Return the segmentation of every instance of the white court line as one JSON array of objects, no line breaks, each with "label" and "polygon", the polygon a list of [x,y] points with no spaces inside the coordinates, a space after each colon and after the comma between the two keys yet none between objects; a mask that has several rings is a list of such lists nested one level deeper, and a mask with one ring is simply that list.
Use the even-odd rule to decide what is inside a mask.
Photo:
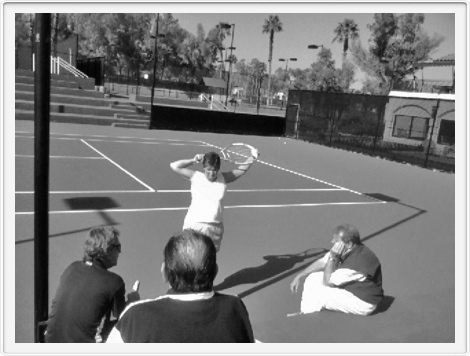
[{"label": "white court line", "polygon": [[[122,143],[135,143],[142,144],[159,145],[182,146],[190,146],[188,145],[205,147],[208,146],[199,141],[192,141],[170,140],[162,140],[162,142],[147,142],[137,141],[121,140],[99,139],[91,139],[86,140],[88,141],[105,142]],[[50,137],[50,140],[58,140],[79,141],[83,139],[77,137]],[[34,136],[14,136],[21,138],[27,138],[34,139]],[[183,143],[172,143],[178,141]],[[171,141],[170,143],[166,141]]]},{"label": "white court line", "polygon": [[[316,181],[339,189],[340,190],[344,190],[361,196],[365,196],[362,193],[343,187],[309,176],[278,166],[263,161],[259,159],[255,161],[277,169],[308,179]],[[222,148],[211,144],[206,142],[200,141],[207,145],[218,149],[221,150]],[[371,197],[367,196],[367,198],[375,200],[381,203],[385,202],[384,201]]]},{"label": "white court line", "polygon": [[[97,156],[91,157],[87,157],[69,156],[49,156],[49,158],[57,158],[76,159],[97,159],[101,160],[102,159],[106,159],[103,157],[95,157]],[[15,155],[15,157],[29,158],[33,158],[36,156],[32,155]]]},{"label": "white court line", "polygon": [[[308,188],[292,189],[286,188],[288,189],[232,189],[227,189],[227,192],[281,192],[302,191],[341,191],[344,189],[330,188]],[[160,193],[170,193],[191,192],[191,190],[158,190],[155,192]]]},{"label": "white court line", "polygon": [[[201,141],[195,140],[191,140],[169,139],[163,139],[152,137],[147,138],[143,138],[132,136],[119,136],[101,135],[79,134],[75,134],[55,133],[49,133],[52,135],[70,136],[81,137],[93,137],[117,139],[126,139],[147,140],[154,140],[169,141],[190,142],[194,142],[201,143]],[[15,133],[29,134],[33,134],[33,132],[29,131],[15,131]],[[22,136],[17,136],[20,137],[24,137]]]},{"label": "white court line", "polygon": [[181,146],[195,145],[196,146],[206,146],[206,145],[199,143],[200,144],[192,143],[178,143],[158,142],[147,142],[135,141],[117,140],[113,140],[93,139],[87,139],[87,141],[109,142],[122,143],[137,143],[141,144],[160,145]]},{"label": "white court line", "polygon": [[[335,205],[362,205],[387,203],[384,201],[377,201],[375,202],[338,202],[330,203],[294,204],[272,205],[243,205],[225,206],[224,209],[251,208],[278,208],[301,207],[326,206]],[[54,211],[50,211],[49,214],[67,214],[100,213],[116,213],[141,212],[164,211],[176,211],[187,210],[189,207],[176,207],[174,208],[155,208],[133,209],[115,209],[93,210],[74,210]],[[34,215],[34,212],[15,212],[15,215]]]},{"label": "white court line", "polygon": [[[146,190],[106,190],[84,191],[50,191],[49,194],[85,194],[108,193],[189,193],[192,191],[188,189],[184,190],[158,190],[154,191]],[[235,190],[228,189],[227,192],[281,192],[304,191],[343,191],[342,189],[332,188],[326,188],[310,189],[305,189],[243,189],[233,189]],[[34,194],[34,191],[15,191],[15,194]]]},{"label": "white court line", "polygon": [[155,190],[148,185],[123,168],[115,162],[110,159],[106,156],[91,145],[84,140],[82,138],[81,141],[91,148],[96,152],[107,159],[109,161],[133,178],[151,191],[151,192],[155,192]]},{"label": "white court line", "polygon": [[[49,194],[96,194],[105,193],[109,194],[116,193],[154,193],[154,191],[146,190],[98,190],[94,191],[49,191]],[[34,194],[34,191],[15,191],[15,194]]]}]

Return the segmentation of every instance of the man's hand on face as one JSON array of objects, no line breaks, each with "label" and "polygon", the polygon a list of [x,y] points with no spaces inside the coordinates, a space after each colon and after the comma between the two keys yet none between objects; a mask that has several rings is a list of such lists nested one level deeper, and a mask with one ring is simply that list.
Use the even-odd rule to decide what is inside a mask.
[{"label": "man's hand on face", "polygon": [[336,242],[332,247],[330,251],[330,254],[333,256],[331,257],[336,257],[340,258],[346,250],[347,249],[346,244],[342,241],[338,241],[340,242]]}]

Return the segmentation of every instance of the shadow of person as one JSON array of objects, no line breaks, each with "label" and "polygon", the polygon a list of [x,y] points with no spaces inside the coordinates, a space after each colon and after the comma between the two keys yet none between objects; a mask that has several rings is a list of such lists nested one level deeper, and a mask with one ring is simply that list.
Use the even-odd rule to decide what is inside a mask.
[{"label": "shadow of person", "polygon": [[266,262],[260,266],[245,268],[229,276],[213,288],[215,291],[219,291],[243,284],[255,283],[269,279],[291,269],[298,263],[312,257],[322,255],[328,251],[328,250],[317,248],[313,248],[296,254],[273,255],[269,255],[262,257]]},{"label": "shadow of person", "polygon": [[376,309],[371,315],[382,313],[388,310],[393,302],[394,302],[395,298],[391,296],[385,295],[384,296],[382,300],[379,304]]}]

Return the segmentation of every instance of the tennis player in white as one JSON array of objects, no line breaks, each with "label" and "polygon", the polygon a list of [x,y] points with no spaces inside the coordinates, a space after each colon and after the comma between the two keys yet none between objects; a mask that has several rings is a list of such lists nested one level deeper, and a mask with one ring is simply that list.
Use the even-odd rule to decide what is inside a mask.
[{"label": "tennis player in white", "polygon": [[[226,191],[226,184],[233,182],[245,174],[255,160],[255,158],[249,159],[247,161],[231,171],[219,173],[221,162],[220,156],[214,152],[210,152],[205,154],[197,154],[193,159],[184,159],[173,162],[170,165],[173,171],[191,182],[191,195],[192,199],[186,216],[184,220],[183,229],[192,229],[200,232],[210,237],[213,241],[217,251],[219,251],[224,232],[223,215],[223,201]],[[189,168],[189,167],[202,162],[203,172],[197,171]]]}]

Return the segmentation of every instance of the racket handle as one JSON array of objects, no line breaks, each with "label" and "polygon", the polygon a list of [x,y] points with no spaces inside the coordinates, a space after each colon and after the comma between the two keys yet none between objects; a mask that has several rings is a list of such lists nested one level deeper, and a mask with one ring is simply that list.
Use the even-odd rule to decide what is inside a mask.
[{"label": "racket handle", "polygon": [[138,292],[140,285],[140,281],[138,280],[136,280],[134,284],[132,289],[134,289],[132,290]]}]

